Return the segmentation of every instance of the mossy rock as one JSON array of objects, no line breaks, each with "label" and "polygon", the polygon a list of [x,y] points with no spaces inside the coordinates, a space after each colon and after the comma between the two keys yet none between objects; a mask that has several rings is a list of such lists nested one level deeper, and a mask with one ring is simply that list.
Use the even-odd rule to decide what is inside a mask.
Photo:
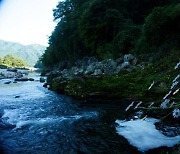
[{"label": "mossy rock", "polygon": [[[110,99],[112,100],[117,99],[140,100],[144,102],[158,101],[162,101],[162,99],[168,92],[171,86],[172,82],[178,73],[178,70],[174,70],[174,67],[177,63],[179,61],[177,52],[161,59],[155,63],[150,63],[152,64],[147,65],[143,68],[137,68],[130,72],[124,72],[117,75],[105,75],[98,78],[94,77],[79,78],[68,80],[55,78],[56,80],[52,79],[55,77],[49,76],[52,81],[51,88],[56,91],[75,97],[82,98],[95,98]],[[150,85],[151,85],[153,81],[155,82],[154,86],[149,91],[148,89]],[[178,100],[178,94],[174,99]]]}]

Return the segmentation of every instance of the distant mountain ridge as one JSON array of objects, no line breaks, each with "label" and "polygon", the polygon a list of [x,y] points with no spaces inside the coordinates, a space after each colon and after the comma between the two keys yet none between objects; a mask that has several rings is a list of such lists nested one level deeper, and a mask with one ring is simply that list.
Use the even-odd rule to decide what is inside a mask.
[{"label": "distant mountain ridge", "polygon": [[45,46],[37,44],[25,45],[19,43],[6,41],[2,40],[0,40],[0,57],[4,57],[5,55],[10,54],[18,58],[20,58],[24,60],[29,66],[34,66],[39,58],[40,57],[41,57],[44,52],[46,48]]}]

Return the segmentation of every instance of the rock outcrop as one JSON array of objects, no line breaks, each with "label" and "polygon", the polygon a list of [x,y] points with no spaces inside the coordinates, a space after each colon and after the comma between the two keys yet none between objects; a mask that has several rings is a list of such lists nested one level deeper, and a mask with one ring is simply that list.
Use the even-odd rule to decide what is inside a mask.
[{"label": "rock outcrop", "polygon": [[137,60],[133,55],[129,54],[127,56],[126,54],[123,58],[115,59],[117,60],[110,59],[99,61],[95,58],[94,57],[86,58],[88,57],[84,58],[81,62],[80,60],[75,64],[78,64],[70,69],[58,70],[51,72],[47,74],[45,74],[51,78],[52,76],[57,77],[62,77],[68,79],[73,79],[77,77],[97,77],[106,75],[110,75],[119,74],[120,72],[125,70],[129,72],[134,68],[137,62]]}]

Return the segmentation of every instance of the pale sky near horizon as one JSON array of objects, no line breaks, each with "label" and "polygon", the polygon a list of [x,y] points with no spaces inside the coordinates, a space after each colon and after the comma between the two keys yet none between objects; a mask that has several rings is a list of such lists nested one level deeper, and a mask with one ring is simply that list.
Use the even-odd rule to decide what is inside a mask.
[{"label": "pale sky near horizon", "polygon": [[56,24],[53,20],[53,13],[52,11],[56,6],[60,0],[3,0],[3,1],[0,6],[0,40],[10,41],[14,42],[18,42],[27,45],[36,43],[48,46],[48,36],[50,36]]}]

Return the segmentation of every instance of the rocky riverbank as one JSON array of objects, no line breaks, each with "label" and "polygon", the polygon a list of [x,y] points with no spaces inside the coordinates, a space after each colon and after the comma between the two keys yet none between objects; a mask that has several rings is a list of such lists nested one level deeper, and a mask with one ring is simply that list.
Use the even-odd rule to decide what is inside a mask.
[{"label": "rocky riverbank", "polygon": [[[175,128],[170,131],[173,134],[164,134],[167,136],[173,136],[180,135],[180,131],[176,131],[180,128],[179,124],[180,122],[180,96],[179,92],[180,86],[180,76],[179,72],[180,68],[180,63],[177,55],[172,54],[155,62],[146,62],[138,60],[139,59],[132,55],[124,55],[124,57],[114,60],[110,59],[102,61],[98,61],[94,58],[90,58],[85,61],[82,60],[79,64],[69,69],[59,70],[54,70],[46,74],[48,76],[47,81],[44,86],[59,93],[64,94],[85,100],[85,102],[91,102],[102,103],[106,102],[110,99],[109,103],[115,102],[116,103],[125,103],[127,115],[131,115],[132,119],[145,119],[148,117],[153,117],[161,120],[161,123],[165,123],[171,128]],[[172,149],[172,153],[176,153],[180,152],[180,148],[178,144]],[[166,127],[160,128],[164,125],[159,125],[155,127],[166,131]]]},{"label": "rocky riverbank", "polygon": [[[80,61],[73,67],[69,69],[59,70],[54,70],[46,74],[48,76],[47,81],[44,86],[59,93],[64,94],[85,100],[89,100],[99,102],[103,102],[108,100],[112,100],[118,102],[127,102],[127,107],[132,101],[134,106],[139,105],[135,108],[141,107],[143,110],[154,111],[158,111],[154,109],[162,110],[161,104],[164,102],[164,104],[169,105],[173,103],[171,110],[179,107],[180,98],[179,89],[180,84],[179,83],[180,78],[179,71],[179,62],[178,55],[172,54],[155,62],[146,61],[138,60],[138,57],[129,54],[115,60],[111,59],[100,61],[94,58],[87,58]],[[163,112],[161,116],[165,116],[167,112]]]},{"label": "rocky riverbank", "polygon": [[[80,98],[93,98],[116,99],[124,99],[124,98],[132,100],[153,100],[155,96],[157,100],[167,93],[172,81],[178,72],[177,70],[174,70],[174,67],[178,61],[176,57],[172,59],[171,55],[168,59],[170,61],[164,63],[164,58],[154,64],[149,62],[138,61],[138,58],[134,57],[134,56],[130,54],[115,60],[111,59],[100,61],[94,58],[90,58],[83,60],[73,67],[69,69],[59,70],[54,70],[46,74],[48,77],[46,85],[50,85],[50,89],[57,91],[57,92],[73,96]],[[149,87],[153,82],[153,86],[149,90]]]},{"label": "rocky riverbank", "polygon": [[[32,70],[24,69],[8,68],[6,69],[0,69],[0,80],[3,79],[12,79],[15,81],[9,80],[5,80],[4,84],[9,84],[12,82],[16,83],[14,82],[25,81],[33,81],[36,79],[29,77],[28,76],[28,75],[31,71],[32,73]],[[41,82],[45,82],[45,78],[43,77],[42,77],[38,80]]]},{"label": "rocky riverbank", "polygon": [[21,78],[26,75],[28,75],[28,70],[18,69],[10,68],[6,68],[8,69],[0,69],[0,79],[15,78]]}]

